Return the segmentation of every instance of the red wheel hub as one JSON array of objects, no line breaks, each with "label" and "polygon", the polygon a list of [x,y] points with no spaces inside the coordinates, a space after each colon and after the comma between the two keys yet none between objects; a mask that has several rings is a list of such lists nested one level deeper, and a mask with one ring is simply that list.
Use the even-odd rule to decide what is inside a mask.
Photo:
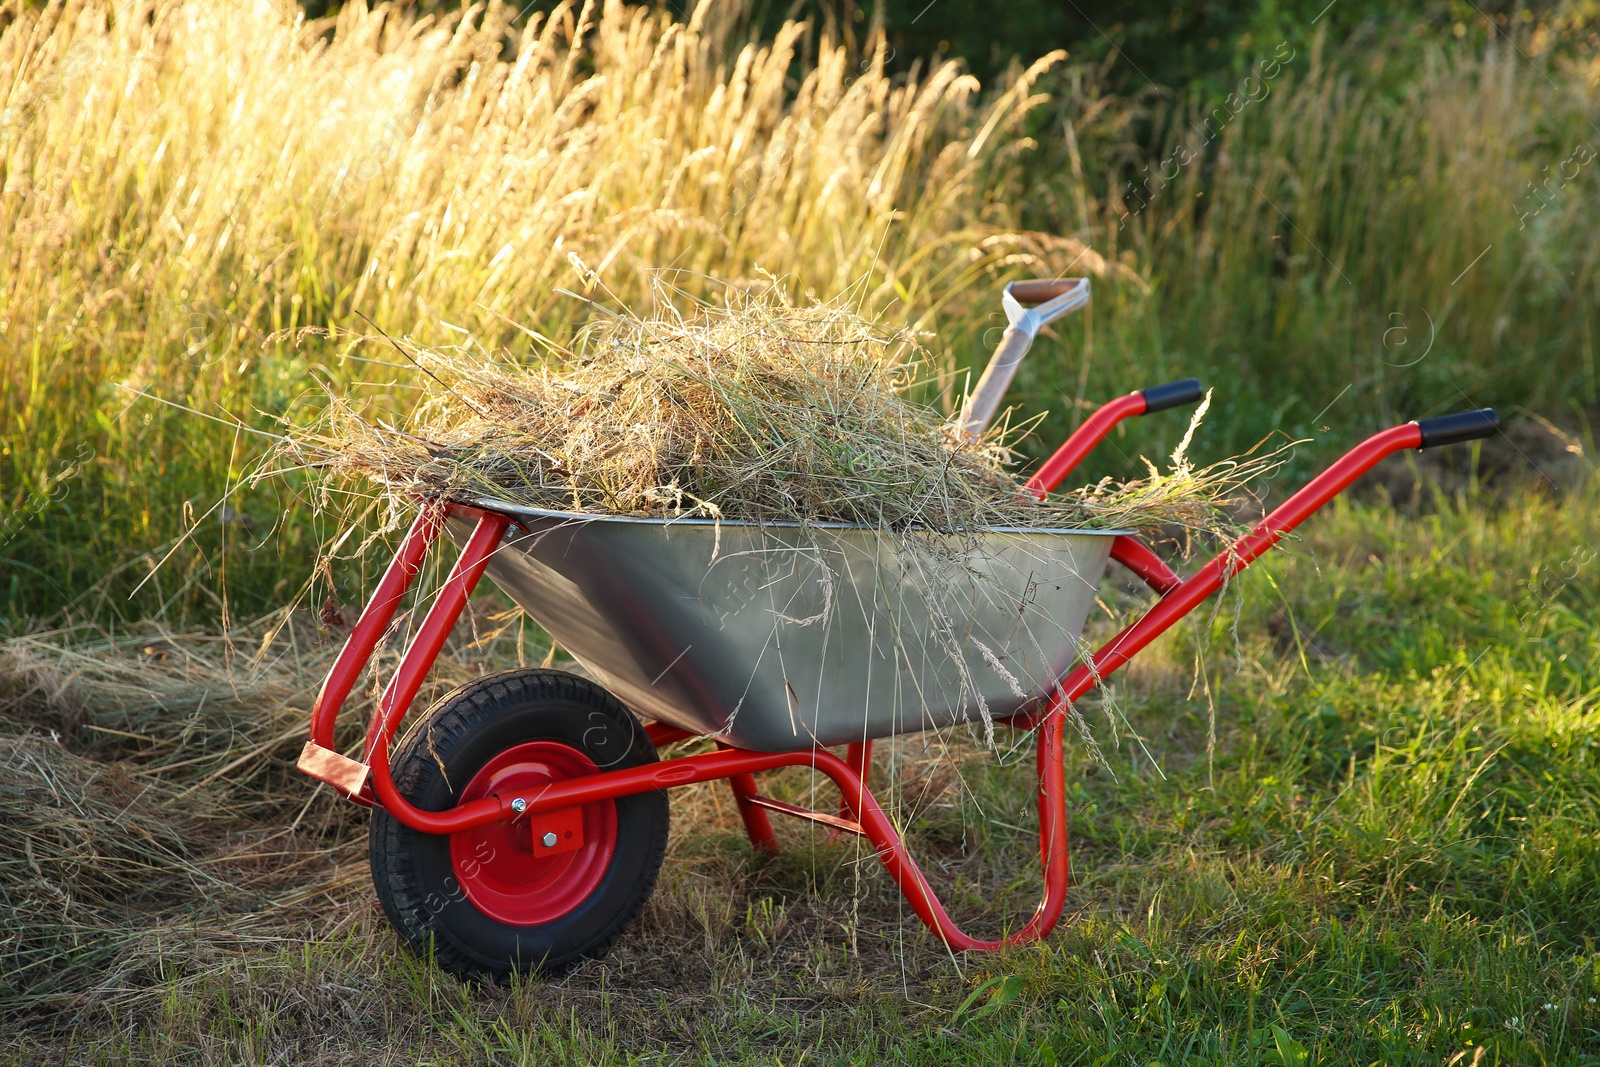
[{"label": "red wheel hub", "polygon": [[[500,922],[519,927],[545,924],[571,912],[593,893],[610,865],[616,842],[616,802],[608,799],[581,807],[583,845],[557,854],[535,855],[531,820],[539,818],[526,816],[450,836],[450,854],[455,876],[468,899],[483,913]],[[463,804],[492,795],[532,797],[547,783],[598,773],[599,767],[579,749],[559,741],[528,741],[495,755],[468,783],[459,800]]]}]

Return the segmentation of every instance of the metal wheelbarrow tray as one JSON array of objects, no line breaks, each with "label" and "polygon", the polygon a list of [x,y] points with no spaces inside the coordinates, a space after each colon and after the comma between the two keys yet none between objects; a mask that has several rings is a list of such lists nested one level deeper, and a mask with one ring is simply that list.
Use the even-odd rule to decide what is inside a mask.
[{"label": "metal wheelbarrow tray", "polygon": [[[845,744],[1013,714],[1044,696],[1076,658],[1076,640],[1092,604],[1116,534],[1058,530],[986,529],[962,536],[915,535],[923,545],[902,550],[903,537],[832,524],[814,527],[606,518],[522,509],[484,499],[477,506],[512,518],[519,528],[488,561],[487,574],[611,692],[644,717],[744,749],[769,752]],[[459,518],[446,527],[456,542],[466,544],[473,526]]]},{"label": "metal wheelbarrow tray", "polygon": [[[754,847],[774,851],[773,810],[866,837],[914,912],[951,949],[986,950],[1046,937],[1060,917],[1069,879],[1062,728],[1071,706],[1383,458],[1394,452],[1486,437],[1497,431],[1494,411],[1483,409],[1395,426],[1358,445],[1186,579],[1129,533],[992,529],[953,534],[891,534],[855,528],[601,518],[527,509],[492,500],[425,500],[318,695],[299,769],[374,810],[371,853],[374,884],[385,912],[409,946],[459,975],[499,977],[521,970],[553,975],[605,951],[640,912],[663,858],[671,786],[726,779]],[[1042,900],[1028,921],[997,940],[971,937],[952,922],[869,786],[872,740],[983,719],[1036,734]],[[502,672],[461,687],[420,716],[390,759],[393,737],[473,590],[485,572],[600,681],[543,669]],[[334,737],[337,714],[390,627],[431,546],[444,532],[462,548],[385,689],[356,756],[340,752]],[[982,432],[1038,327],[1088,300],[1086,279],[1012,283],[1005,292],[1010,326],[961,417],[967,432]],[[1055,488],[1121,419],[1197,401],[1200,386],[1192,379],[1121,396],[1091,415],[1026,485],[1041,496]],[[1091,654],[1077,640],[1108,559],[1131,569],[1158,597],[1148,611]],[[813,811],[760,794],[754,775],[795,765],[815,769],[839,788],[838,812]],[[699,736],[715,744],[662,760],[657,750]],[[901,552],[897,537],[930,537],[929,551]]]}]

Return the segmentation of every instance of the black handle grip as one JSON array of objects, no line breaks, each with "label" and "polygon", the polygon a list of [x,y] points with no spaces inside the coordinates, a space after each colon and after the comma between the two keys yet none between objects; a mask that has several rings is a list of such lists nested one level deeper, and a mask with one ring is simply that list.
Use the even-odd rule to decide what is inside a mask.
[{"label": "black handle grip", "polygon": [[1498,430],[1498,416],[1493,408],[1484,408],[1450,415],[1427,419],[1415,420],[1421,435],[1420,448],[1438,447],[1492,436]]},{"label": "black handle grip", "polygon": [[1201,399],[1203,391],[1200,381],[1195,378],[1189,378],[1138,391],[1146,401],[1145,415],[1180,406],[1191,404]]}]

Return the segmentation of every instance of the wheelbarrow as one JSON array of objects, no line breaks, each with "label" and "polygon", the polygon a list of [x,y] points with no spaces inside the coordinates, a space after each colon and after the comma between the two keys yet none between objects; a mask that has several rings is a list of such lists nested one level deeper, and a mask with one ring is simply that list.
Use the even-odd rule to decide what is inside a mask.
[{"label": "wheelbarrow", "polygon": [[[776,851],[772,812],[865,837],[917,916],[951,950],[985,951],[1047,937],[1062,913],[1069,877],[1062,734],[1071,706],[1388,454],[1491,436],[1498,426],[1493,409],[1482,409],[1395,426],[1363,441],[1186,579],[1129,532],[992,528],[961,532],[959,566],[944,572],[910,566],[883,531],[845,525],[798,528],[690,519],[642,519],[544,511],[489,499],[425,499],[319,693],[299,769],[374,810],[370,834],[371,872],[381,905],[406,944],[460,976],[555,975],[606,951],[637,917],[654,885],[667,842],[669,788],[726,780],[754,848]],[[1042,899],[1028,921],[998,940],[975,939],[953,923],[869,784],[873,741],[982,719],[1035,733]],[[590,673],[592,679],[546,668],[501,671],[455,689],[419,717],[391,757],[392,740],[473,590],[486,573]],[[441,533],[462,547],[382,694],[357,757],[336,749],[335,720]],[[1088,301],[1088,279],[1014,281],[1003,294],[1010,325],[960,417],[965,433],[982,434],[1039,327]],[[1130,393],[1097,409],[1026,483],[1042,499],[1123,419],[1195,402],[1201,387],[1192,379]],[[1128,568],[1158,596],[1146,613],[1090,654],[1077,640],[1109,560]],[[811,767],[838,787],[838,809],[817,811],[762,794],[755,776],[789,767]],[[661,749],[694,737],[715,742],[694,753],[661,759]]]}]

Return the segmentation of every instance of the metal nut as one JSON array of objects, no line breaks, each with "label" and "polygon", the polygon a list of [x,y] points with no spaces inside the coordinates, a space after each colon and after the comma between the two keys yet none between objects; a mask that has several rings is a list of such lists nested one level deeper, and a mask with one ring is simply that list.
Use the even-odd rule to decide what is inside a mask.
[{"label": "metal nut", "polygon": [[518,797],[513,799],[510,804],[511,810],[515,813],[520,814],[526,810],[527,805],[527,801],[523,798]]},{"label": "metal nut", "polygon": [[555,846],[558,841],[557,835],[553,832],[546,832],[541,839],[544,847],[550,848]]}]

